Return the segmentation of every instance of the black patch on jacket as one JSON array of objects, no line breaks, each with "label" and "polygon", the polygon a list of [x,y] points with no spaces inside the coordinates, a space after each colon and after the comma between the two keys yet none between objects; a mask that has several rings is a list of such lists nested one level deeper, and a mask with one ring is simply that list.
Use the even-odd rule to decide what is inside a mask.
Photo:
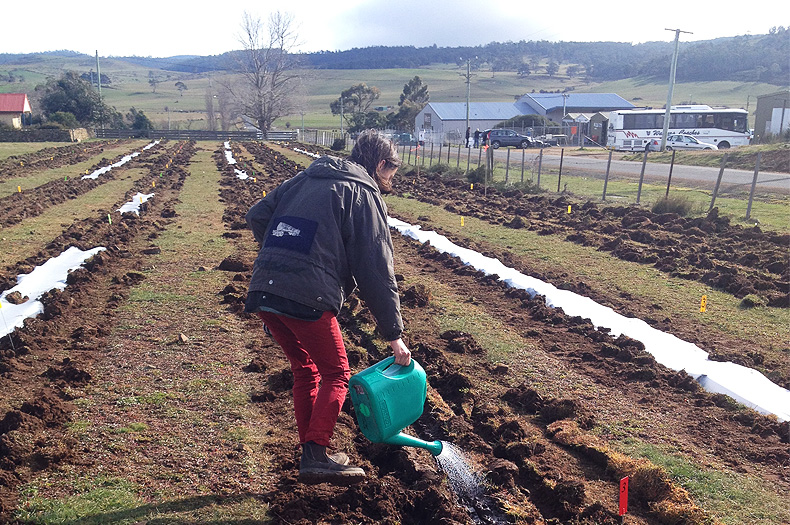
[{"label": "black patch on jacket", "polygon": [[271,223],[270,231],[265,242],[265,247],[272,247],[281,248],[294,251],[305,254],[308,254],[313,243],[318,224],[317,222],[299,217],[289,216],[283,216],[274,219]]}]

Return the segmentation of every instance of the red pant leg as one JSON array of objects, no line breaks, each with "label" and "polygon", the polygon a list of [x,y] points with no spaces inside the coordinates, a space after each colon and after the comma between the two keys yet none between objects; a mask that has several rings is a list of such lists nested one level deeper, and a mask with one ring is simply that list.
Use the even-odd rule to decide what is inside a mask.
[{"label": "red pant leg", "polygon": [[347,392],[350,370],[339,326],[333,312],[327,312],[317,321],[304,321],[266,312],[258,313],[284,351],[290,362],[294,377],[293,397],[295,413],[300,436],[300,442],[313,441],[320,445],[328,446]]}]

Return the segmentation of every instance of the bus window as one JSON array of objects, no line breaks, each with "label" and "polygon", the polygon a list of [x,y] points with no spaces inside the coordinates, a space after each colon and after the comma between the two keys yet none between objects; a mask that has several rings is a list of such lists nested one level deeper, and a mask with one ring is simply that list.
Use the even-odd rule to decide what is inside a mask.
[{"label": "bus window", "polygon": [[688,113],[680,113],[676,114],[671,114],[671,125],[670,127],[678,129],[685,128],[694,128],[698,126],[696,120],[697,115]]},{"label": "bus window", "polygon": [[717,115],[717,121],[715,127],[729,131],[742,132],[746,131],[746,118],[738,118],[742,116],[735,114],[731,114],[725,113]]},{"label": "bus window", "polygon": [[700,114],[701,120],[699,127],[706,128],[711,128],[715,126],[714,119],[714,114]]}]

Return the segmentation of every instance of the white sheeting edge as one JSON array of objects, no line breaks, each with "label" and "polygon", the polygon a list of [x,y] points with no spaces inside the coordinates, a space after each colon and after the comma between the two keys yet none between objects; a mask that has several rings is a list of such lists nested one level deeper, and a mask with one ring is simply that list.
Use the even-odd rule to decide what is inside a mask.
[{"label": "white sheeting edge", "polygon": [[389,225],[405,236],[415,239],[422,243],[428,242],[439,251],[458,257],[466,264],[489,275],[495,274],[509,286],[525,290],[531,295],[544,295],[548,306],[562,308],[566,314],[590,319],[594,326],[609,328],[613,337],[623,334],[643,343],[647,352],[653,355],[657,362],[677,371],[684,370],[710,392],[725,394],[763,414],[774,414],[782,421],[790,420],[790,391],[775,384],[758,371],[733,363],[708,360],[708,353],[693,344],[656,329],[639,319],[624,317],[613,310],[572,292],[558,289],[552,285],[521,273],[475,251],[455,245],[445,237],[430,231],[422,231],[419,225],[414,226],[394,218],[388,218]]},{"label": "white sheeting edge", "polygon": [[123,157],[119,161],[108,166],[103,167],[96,170],[89,175],[82,176],[82,179],[95,179],[99,176],[109,171],[114,167],[118,167],[128,162],[133,158],[141,154],[139,152],[134,152],[130,154]]},{"label": "white sheeting edge", "polygon": [[[23,327],[25,318],[34,317],[43,312],[43,305],[38,299],[47,292],[56,288],[61,290],[66,288],[66,280],[69,272],[81,266],[88,259],[106,248],[98,247],[87,251],[83,251],[75,247],[70,247],[57,257],[51,258],[41,265],[34,268],[31,273],[18,275],[16,286],[0,294],[0,338],[12,332],[16,327]],[[28,301],[18,305],[7,302],[4,297],[17,290],[23,297],[28,296]]]},{"label": "white sheeting edge", "polygon": [[134,195],[131,201],[124,204],[117,211],[121,213],[121,214],[125,213],[132,212],[139,215],[140,207],[142,203],[146,202],[155,195],[155,193],[145,194],[139,192]]}]

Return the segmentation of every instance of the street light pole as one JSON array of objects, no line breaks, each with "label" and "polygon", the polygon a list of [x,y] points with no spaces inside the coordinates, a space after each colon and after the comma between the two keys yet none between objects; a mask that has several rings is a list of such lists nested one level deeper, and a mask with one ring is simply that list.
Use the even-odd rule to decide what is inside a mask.
[{"label": "street light pole", "polygon": [[676,69],[678,56],[679,40],[680,33],[694,34],[687,31],[683,31],[679,29],[665,29],[671,31],[675,31],[674,50],[670,73],[668,93],[661,142],[660,147],[660,151],[664,151],[666,144],[670,119],[671,105],[676,73]]},{"label": "street light pole", "polygon": [[467,86],[466,95],[466,128],[468,131],[469,127],[470,97],[471,74],[470,69],[470,59],[467,59],[466,88]]}]

